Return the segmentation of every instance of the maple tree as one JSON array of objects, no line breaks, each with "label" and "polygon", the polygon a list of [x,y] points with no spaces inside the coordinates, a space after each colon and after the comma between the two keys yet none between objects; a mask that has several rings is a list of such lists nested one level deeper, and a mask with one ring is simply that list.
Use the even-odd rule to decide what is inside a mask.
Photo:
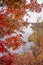
[{"label": "maple tree", "polygon": [[[34,12],[34,11],[38,13],[41,12],[43,6],[43,2],[42,4],[38,4],[37,0],[30,0],[30,3],[26,4],[26,0],[0,0],[0,6],[1,10],[0,8],[0,52],[2,55],[2,57],[0,57],[0,65],[37,65],[39,61],[39,64],[43,63],[42,61],[43,59],[43,53],[39,55],[37,55],[41,52],[43,52],[43,45],[42,47],[43,41],[43,35],[40,40],[40,45],[38,47],[36,46],[32,49],[35,49],[33,53],[25,53],[20,55],[13,53],[12,54],[9,50],[12,48],[13,51],[17,50],[17,48],[18,50],[21,45],[25,45],[26,43],[26,42],[22,40],[22,36],[23,38],[22,34],[17,34],[15,31],[16,29],[16,31],[20,31],[22,33],[22,28],[25,27],[26,27],[30,24],[26,21],[28,20],[24,21],[23,18],[26,13],[26,9],[30,9],[28,10]],[[32,41],[33,41],[36,43],[38,38],[37,38],[36,34],[37,35],[39,32],[37,34],[37,31],[35,35],[36,36],[34,41],[33,39],[34,39],[34,37],[30,38],[30,42],[31,40],[32,38]],[[5,37],[3,36],[8,36],[6,35],[10,36],[8,37],[3,40],[1,40],[3,38]],[[10,35],[13,33],[17,35],[11,37]],[[39,37],[41,33],[40,31],[40,34],[38,35]],[[41,62],[40,60],[41,58]]]}]

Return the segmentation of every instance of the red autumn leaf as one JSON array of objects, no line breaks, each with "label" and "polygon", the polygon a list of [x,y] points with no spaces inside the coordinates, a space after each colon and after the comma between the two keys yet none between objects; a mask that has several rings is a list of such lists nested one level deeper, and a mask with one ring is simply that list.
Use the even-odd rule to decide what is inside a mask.
[{"label": "red autumn leaf", "polygon": [[17,65],[18,55],[14,54],[16,55],[7,55],[0,58],[0,64],[3,65],[13,65],[11,64]]},{"label": "red autumn leaf", "polygon": [[16,49],[21,45],[25,45],[26,42],[23,41],[21,37],[22,37],[22,34],[20,34],[9,38],[7,38],[4,40],[5,44],[8,48],[12,48],[11,47],[15,50]]},{"label": "red autumn leaf", "polygon": [[0,40],[0,52],[4,52],[5,48],[4,50],[4,42]]}]

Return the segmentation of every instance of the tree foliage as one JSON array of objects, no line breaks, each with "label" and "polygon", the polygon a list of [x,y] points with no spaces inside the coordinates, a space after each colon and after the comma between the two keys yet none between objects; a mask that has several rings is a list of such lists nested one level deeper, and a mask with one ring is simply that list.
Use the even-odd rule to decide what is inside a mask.
[{"label": "tree foliage", "polygon": [[[40,13],[42,9],[43,5],[42,7],[43,2],[42,4],[40,4],[36,1],[38,0],[30,0],[30,3],[26,4],[26,0],[0,0],[0,57],[1,55],[0,60],[0,65],[43,65],[43,30],[39,30],[39,24],[35,24],[34,27],[36,32],[32,34],[29,38],[29,41],[31,41],[35,43],[35,46],[30,48],[33,50],[32,53],[28,52],[27,54],[27,52],[22,54],[21,55],[17,54],[14,53],[15,51],[15,50],[19,49],[19,47],[24,45],[27,43],[24,41],[23,40],[22,38],[23,38],[22,34],[19,34],[15,32],[16,31],[14,30],[19,31],[22,33],[22,28],[25,27],[26,27],[30,24],[26,21],[28,20],[24,21],[23,18],[26,13],[26,9],[29,9],[29,11]],[[12,33],[17,35],[14,36],[11,36]],[[13,54],[11,51],[10,53],[10,49],[11,49],[13,50]],[[8,37],[4,39],[4,37],[6,37],[7,35]],[[40,28],[42,26],[43,27],[41,23]],[[4,40],[2,40],[3,37]],[[37,28],[37,32],[36,30]],[[35,38],[34,36],[35,34]]]},{"label": "tree foliage", "polygon": [[28,40],[34,42],[35,46],[30,48],[33,49],[33,54],[35,58],[36,60],[37,58],[37,60],[33,62],[37,65],[40,64],[38,65],[42,64],[41,65],[43,64],[42,60],[43,62],[43,25],[42,27],[43,22],[39,23],[36,23],[31,26],[34,31],[35,29],[35,32],[31,35],[30,36],[29,38],[28,36]]}]

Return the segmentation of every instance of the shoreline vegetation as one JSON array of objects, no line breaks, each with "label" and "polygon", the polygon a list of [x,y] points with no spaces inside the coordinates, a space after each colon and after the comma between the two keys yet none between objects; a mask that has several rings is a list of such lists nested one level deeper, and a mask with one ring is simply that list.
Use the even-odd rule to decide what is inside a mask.
[{"label": "shoreline vegetation", "polygon": [[[31,35],[28,37],[28,41],[33,42],[34,42],[35,46],[30,48],[34,50],[32,52],[35,58],[39,59],[37,63],[36,65],[37,65],[37,64],[40,65],[40,63],[39,62],[43,61],[43,27],[43,22],[39,22],[41,23],[33,23],[31,27],[35,32]],[[43,65],[43,62],[42,63],[41,65]],[[37,61],[37,60],[36,59],[36,61]],[[39,64],[38,64],[38,63],[39,63]]]}]

